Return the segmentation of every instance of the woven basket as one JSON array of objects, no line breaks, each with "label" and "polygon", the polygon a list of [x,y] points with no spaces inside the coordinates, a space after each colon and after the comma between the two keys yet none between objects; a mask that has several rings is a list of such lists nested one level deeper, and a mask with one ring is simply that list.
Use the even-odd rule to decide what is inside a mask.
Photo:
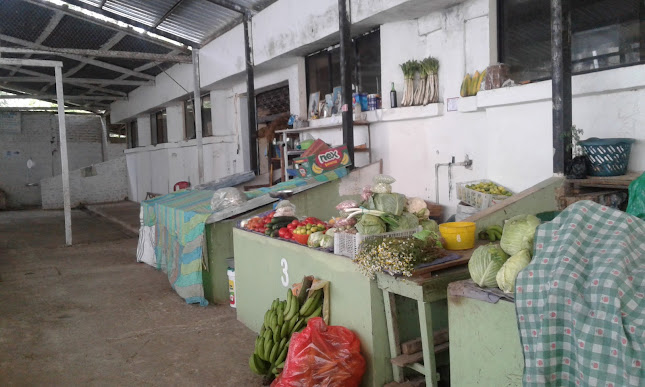
[{"label": "woven basket", "polygon": [[593,138],[578,142],[583,148],[590,163],[590,175],[595,176],[618,176],[626,174],[632,145],[636,139],[628,138],[609,138],[605,139]]}]

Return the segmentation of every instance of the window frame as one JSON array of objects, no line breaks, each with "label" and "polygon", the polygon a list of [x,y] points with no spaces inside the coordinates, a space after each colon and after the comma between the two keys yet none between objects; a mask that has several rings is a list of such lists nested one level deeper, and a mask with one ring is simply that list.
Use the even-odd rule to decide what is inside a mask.
[{"label": "window frame", "polygon": [[126,135],[127,139],[127,145],[128,149],[136,148],[139,147],[138,132],[138,123],[136,119],[127,123]]},{"label": "window frame", "polygon": [[[168,143],[168,138],[167,115],[165,108],[150,114],[151,132],[151,141],[152,145],[156,145],[166,143]],[[160,119],[164,115],[166,115],[166,118],[161,120],[165,124],[161,129],[158,127]],[[161,133],[161,140],[159,137]]]},{"label": "window frame", "polygon": [[[637,17],[636,21],[640,21],[641,28],[640,35],[640,61],[628,63],[623,63],[616,65],[607,66],[595,69],[580,70],[576,71],[572,69],[571,76],[580,75],[616,69],[625,67],[636,66],[645,64],[645,2],[640,0],[640,18]],[[496,40],[497,46],[497,63],[503,63],[506,55],[504,41],[504,37],[507,32],[505,26],[505,21],[504,6],[505,0],[496,0],[497,34]],[[530,83],[551,80],[552,76],[550,75],[545,77],[540,77],[528,80],[520,80],[520,82],[526,82]],[[572,68],[575,61],[572,57]],[[582,59],[585,60],[593,60],[593,58]],[[573,38],[573,30],[572,35]]]},{"label": "window frame", "polygon": [[[188,141],[196,138],[196,126],[194,116],[194,98],[190,98],[183,101],[184,123],[184,140]],[[211,101],[210,93],[204,93],[200,98],[202,117],[202,137],[208,137],[213,136],[212,129],[212,107],[204,108],[206,101]],[[193,136],[189,138],[188,133],[192,123]],[[192,114],[188,114],[189,106],[192,106]],[[189,123],[189,116],[193,117]],[[210,131],[207,125],[210,123]],[[204,118],[208,117],[208,119]]]}]

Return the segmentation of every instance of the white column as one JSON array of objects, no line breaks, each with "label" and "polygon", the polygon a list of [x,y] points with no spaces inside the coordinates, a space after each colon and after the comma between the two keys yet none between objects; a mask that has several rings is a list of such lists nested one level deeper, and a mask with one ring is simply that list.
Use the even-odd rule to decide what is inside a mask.
[{"label": "white column", "polygon": [[67,147],[64,100],[62,74],[62,66],[56,66],[55,71],[56,91],[57,97],[60,143],[62,181],[64,205],[65,231],[66,245],[72,245],[71,212],[70,187],[69,178],[68,153]]}]

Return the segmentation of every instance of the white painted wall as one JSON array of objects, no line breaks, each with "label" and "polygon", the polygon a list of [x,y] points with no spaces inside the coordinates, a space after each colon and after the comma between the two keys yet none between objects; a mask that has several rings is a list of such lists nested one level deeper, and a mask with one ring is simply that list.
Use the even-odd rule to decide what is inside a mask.
[{"label": "white painted wall", "polygon": [[[448,112],[446,100],[457,96],[465,72],[481,71],[497,58],[495,0],[367,0],[351,3],[356,30],[364,30],[378,23],[381,29],[381,58],[383,106],[389,106],[389,89],[394,81],[400,103],[403,92],[403,75],[398,65],[409,59],[421,59],[431,55],[440,59],[439,82],[440,105],[424,109],[412,108],[369,114],[373,159],[383,158],[385,172],[396,177],[395,189],[401,192],[434,200],[434,164],[449,162],[453,156],[461,162],[467,153],[474,162],[472,171],[457,167],[453,169],[453,184],[449,186],[446,168],[439,172],[440,202],[452,214],[457,203],[454,183],[489,178],[517,191],[527,188],[552,175],[551,83],[547,81],[506,89],[481,92],[472,102],[477,111],[469,113]],[[330,0],[307,2],[295,0],[279,0],[253,18],[252,31],[256,68],[256,89],[287,81],[290,87],[291,113],[306,115],[305,75],[303,55],[338,40],[337,2]],[[247,152],[245,133],[245,99],[243,31],[240,25],[200,50],[202,66],[202,87],[212,90],[214,137],[204,146],[206,180],[243,170]],[[645,171],[645,65],[577,76],[573,78],[574,123],[585,130],[585,137],[632,137],[638,140],[632,152],[630,169]],[[153,187],[168,190],[176,178],[196,180],[195,147],[189,142],[180,142],[162,150],[151,148],[128,155],[128,165],[146,176],[135,181],[138,201]],[[155,93],[155,88],[130,96],[134,108],[125,109],[118,103],[111,105],[121,117],[138,114],[153,105],[139,100]],[[166,100],[153,99],[158,106],[170,103],[181,94],[174,88],[157,94],[167,95]],[[338,142],[338,133],[331,131],[313,132],[329,142]],[[158,172],[159,166],[167,166],[168,173]],[[150,161],[156,153],[160,163]],[[363,140],[357,132],[357,145]],[[155,173],[146,172],[154,166]]]},{"label": "white painted wall", "polygon": [[[22,112],[21,117],[21,128],[20,133],[7,133],[0,131],[0,188],[7,193],[9,207],[36,206],[41,204],[41,186],[27,186],[28,183],[39,183],[41,179],[61,174],[59,133],[57,115],[50,113],[32,113]],[[68,157],[70,170],[76,169],[102,161],[101,126],[100,119],[95,116],[66,114],[66,120],[68,147]],[[122,156],[126,144],[118,144],[108,143],[108,157],[112,159]],[[27,166],[27,161],[31,158],[36,164],[29,173]]]},{"label": "white painted wall", "polygon": [[[81,204],[89,204],[121,201],[128,198],[128,178],[125,157],[123,156],[104,162],[70,171],[70,196],[72,208]],[[62,179],[61,175],[40,180],[43,209],[63,209]]]}]

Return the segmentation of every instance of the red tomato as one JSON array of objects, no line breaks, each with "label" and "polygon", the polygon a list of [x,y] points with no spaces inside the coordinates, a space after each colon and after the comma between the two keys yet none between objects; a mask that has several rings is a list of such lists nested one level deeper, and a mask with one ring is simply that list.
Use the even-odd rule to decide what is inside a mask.
[{"label": "red tomato", "polygon": [[300,222],[298,220],[294,220],[290,223],[293,225],[297,226]]},{"label": "red tomato", "polygon": [[295,229],[298,226],[296,225],[295,225],[292,223],[288,225],[287,228],[287,229],[291,231]]}]

